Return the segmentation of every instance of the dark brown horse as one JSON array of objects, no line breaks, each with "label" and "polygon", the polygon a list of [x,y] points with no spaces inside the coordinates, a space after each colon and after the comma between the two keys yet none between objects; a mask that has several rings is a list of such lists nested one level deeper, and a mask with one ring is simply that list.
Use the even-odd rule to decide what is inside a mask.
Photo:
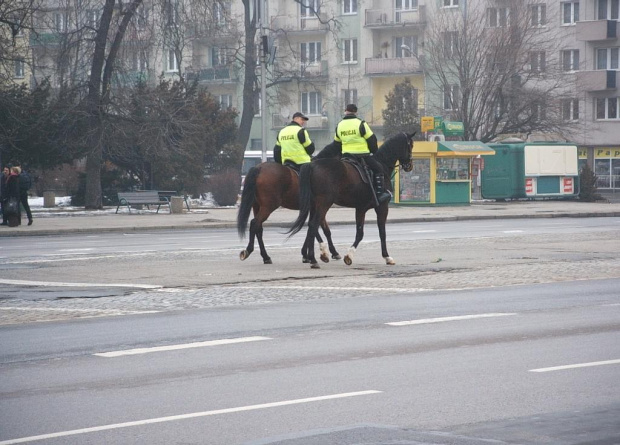
[{"label": "dark brown horse", "polygon": [[[240,254],[240,260],[246,260],[254,250],[255,238],[258,242],[260,251],[264,264],[272,264],[272,260],[267,253],[263,241],[263,224],[273,212],[280,207],[295,210],[299,210],[299,174],[291,168],[274,162],[264,162],[250,169],[245,179],[242,195],[237,217],[237,227],[240,238],[244,238],[251,209],[254,217],[250,222],[249,237],[249,242],[247,246]],[[326,221],[322,218],[321,226],[327,239],[329,250],[333,259],[340,259],[341,257],[332,242],[330,229]],[[333,144],[329,144],[313,159],[319,159],[340,155],[333,150]],[[316,237],[320,244],[322,261],[329,262],[329,258],[326,247],[317,231]],[[307,243],[301,248],[303,262],[309,262],[307,255]]]},{"label": "dark brown horse", "polygon": [[[300,178],[300,214],[288,232],[291,236],[300,231],[309,217],[307,234],[304,244],[308,250],[308,255],[312,268],[319,268],[314,253],[314,239],[318,232],[319,222],[324,220],[327,212],[333,204],[356,209],[356,236],[354,242],[343,261],[348,265],[352,264],[353,254],[363,237],[366,212],[374,206],[377,217],[377,222],[381,244],[382,255],[388,265],[396,264],[387,252],[385,227],[390,203],[386,202],[376,207],[372,188],[368,181],[364,182],[360,173],[351,163],[335,159],[322,159],[302,166]],[[389,179],[398,162],[405,171],[412,171],[412,154],[413,134],[400,133],[386,141],[374,155],[376,160],[382,165],[384,177]],[[386,179],[386,189],[391,191],[392,187],[390,181]]]}]

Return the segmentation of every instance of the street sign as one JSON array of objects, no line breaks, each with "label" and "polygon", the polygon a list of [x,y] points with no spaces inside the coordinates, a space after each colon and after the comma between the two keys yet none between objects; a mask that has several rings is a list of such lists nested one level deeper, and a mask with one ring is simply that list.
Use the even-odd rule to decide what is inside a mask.
[{"label": "street sign", "polygon": [[424,132],[433,131],[435,127],[435,118],[431,116],[425,116],[421,117],[421,131]]},{"label": "street sign", "polygon": [[462,122],[443,122],[442,127],[444,135],[449,136],[464,136],[464,126]]}]

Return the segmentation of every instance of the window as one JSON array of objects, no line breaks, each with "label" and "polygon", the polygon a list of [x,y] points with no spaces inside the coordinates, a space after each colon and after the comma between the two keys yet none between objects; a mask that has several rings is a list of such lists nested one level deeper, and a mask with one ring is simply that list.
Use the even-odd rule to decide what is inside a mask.
[{"label": "window", "polygon": [[223,5],[225,4],[219,2],[215,2],[214,5],[213,16],[214,22],[218,25],[222,26],[226,25],[227,17],[229,16],[229,12],[230,4]]},{"label": "window", "polygon": [[579,120],[579,99],[563,99],[562,102],[562,120]]},{"label": "window", "polygon": [[223,48],[214,47],[212,50],[212,58],[211,62],[213,67],[222,66],[226,66],[229,62],[229,58],[227,50]]},{"label": "window", "polygon": [[609,98],[596,98],[596,119],[600,120],[619,119],[620,117],[619,111],[620,99],[619,97],[613,97]]},{"label": "window", "polygon": [[164,5],[164,11],[166,23],[169,26],[174,25],[179,22],[178,11],[178,6],[175,0],[167,0]]},{"label": "window", "polygon": [[25,76],[25,65],[24,60],[20,59],[16,60],[15,59],[15,64],[14,77],[17,78],[24,78]]},{"label": "window", "polygon": [[597,19],[601,20],[604,19],[618,20],[619,16],[619,6],[620,0],[598,0],[597,7]]},{"label": "window", "polygon": [[561,53],[562,71],[579,71],[579,50],[563,50]]},{"label": "window", "polygon": [[546,59],[544,51],[535,51],[530,53],[530,71],[534,73],[540,73],[545,72],[546,68]]},{"label": "window", "polygon": [[357,39],[343,39],[343,63],[357,63],[358,59],[357,46]]},{"label": "window", "polygon": [[454,57],[457,53],[458,49],[458,32],[443,32],[443,44],[444,54],[446,58],[450,58]]},{"label": "window", "polygon": [[319,11],[319,0],[302,0],[301,5],[301,10],[300,12],[301,18],[314,18],[318,15]]},{"label": "window", "polygon": [[148,67],[146,52],[142,51],[137,51],[132,54],[131,65],[131,69],[134,71],[146,71]]},{"label": "window", "polygon": [[358,89],[343,89],[342,92],[342,96],[344,100],[344,102],[342,108],[343,109],[349,104],[357,104],[358,99],[357,90]]},{"label": "window", "polygon": [[255,92],[254,97],[253,103],[254,115],[255,117],[259,117],[261,116],[262,106],[260,92]]},{"label": "window", "polygon": [[58,32],[66,32],[67,28],[67,23],[66,16],[62,13],[58,12],[54,14],[54,20],[55,30]]},{"label": "window", "polygon": [[232,108],[232,95],[218,95],[216,97],[221,108],[223,109]]},{"label": "window", "polygon": [[343,0],[343,14],[357,14],[357,0]]},{"label": "window", "polygon": [[85,21],[85,25],[89,27],[96,28],[98,23],[99,17],[99,11],[95,9],[93,10],[86,10]]},{"label": "window", "polygon": [[445,87],[444,92],[444,110],[448,111],[453,110],[459,110],[460,94],[460,87],[457,85],[450,85]]},{"label": "window", "polygon": [[504,7],[503,8],[491,7],[487,9],[487,27],[506,27],[509,23],[509,9]]},{"label": "window", "polygon": [[533,121],[540,121],[546,119],[546,108],[544,102],[540,101],[537,101],[531,104],[531,116]]},{"label": "window", "polygon": [[546,23],[546,4],[536,4],[530,6],[531,26],[534,27],[543,27]]},{"label": "window", "polygon": [[458,7],[459,5],[459,0],[442,0],[442,4],[444,8],[453,7]]},{"label": "window", "polygon": [[178,68],[176,54],[174,49],[169,49],[168,51],[166,64],[167,66],[167,71],[170,72],[177,72]]},{"label": "window", "polygon": [[147,27],[148,23],[149,13],[149,9],[143,5],[140,5],[137,10],[136,13],[136,28],[139,29],[144,29]]},{"label": "window", "polygon": [[596,49],[596,70],[615,70],[619,69],[619,48],[600,48]]},{"label": "window", "polygon": [[300,45],[301,61],[303,65],[310,65],[317,64],[321,59],[321,42],[309,42],[307,43],[301,43]]},{"label": "window", "polygon": [[306,92],[301,94],[301,110],[304,114],[311,115],[317,115],[321,114],[322,107],[321,92]]},{"label": "window", "polygon": [[401,22],[401,13],[408,11],[414,11],[418,9],[418,0],[396,0],[395,4],[395,8],[396,22],[399,23]]},{"label": "window", "polygon": [[417,56],[418,48],[418,40],[417,36],[406,36],[404,37],[397,37],[395,40],[395,56],[398,58],[409,57],[413,57]]},{"label": "window", "polygon": [[572,25],[579,21],[579,2],[561,2],[562,20],[562,25]]}]

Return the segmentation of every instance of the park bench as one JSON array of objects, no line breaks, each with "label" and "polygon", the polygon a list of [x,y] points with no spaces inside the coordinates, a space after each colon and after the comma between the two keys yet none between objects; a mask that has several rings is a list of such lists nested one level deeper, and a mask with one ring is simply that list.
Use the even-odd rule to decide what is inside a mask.
[{"label": "park bench", "polygon": [[144,205],[150,209],[149,205],[157,205],[157,213],[158,213],[161,205],[168,205],[171,214],[172,211],[169,199],[163,196],[160,196],[157,191],[139,191],[135,192],[118,192],[118,199],[119,203],[116,210],[117,214],[121,205],[126,206],[131,214],[130,206]]}]

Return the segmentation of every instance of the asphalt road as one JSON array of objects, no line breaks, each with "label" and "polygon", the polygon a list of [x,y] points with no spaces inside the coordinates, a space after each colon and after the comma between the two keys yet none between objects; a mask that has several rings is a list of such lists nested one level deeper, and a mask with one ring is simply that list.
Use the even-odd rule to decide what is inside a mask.
[{"label": "asphalt road", "polygon": [[620,440],[620,308],[619,279],[501,288],[416,293],[379,290],[365,296],[234,308],[193,310],[1,327],[2,343],[0,393],[0,444],[41,442],[48,444],[266,444],[489,443],[616,443]]}]

